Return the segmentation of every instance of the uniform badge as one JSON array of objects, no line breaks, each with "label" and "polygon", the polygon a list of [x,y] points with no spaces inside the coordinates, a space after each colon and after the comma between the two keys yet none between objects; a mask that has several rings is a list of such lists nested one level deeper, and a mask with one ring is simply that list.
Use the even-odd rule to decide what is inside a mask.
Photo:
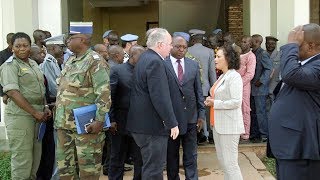
[{"label": "uniform badge", "polygon": [[99,56],[96,54],[94,54],[92,55],[95,60],[100,60]]}]

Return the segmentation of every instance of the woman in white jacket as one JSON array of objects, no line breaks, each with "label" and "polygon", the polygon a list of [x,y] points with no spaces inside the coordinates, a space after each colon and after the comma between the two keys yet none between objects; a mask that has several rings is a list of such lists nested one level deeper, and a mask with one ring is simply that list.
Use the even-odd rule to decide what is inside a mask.
[{"label": "woman in white jacket", "polygon": [[215,60],[216,68],[222,71],[223,73],[212,87],[210,91],[211,96],[207,97],[205,104],[210,107],[210,122],[213,129],[213,138],[214,138],[217,155],[219,162],[225,174],[224,179],[227,180],[243,180],[238,161],[238,147],[240,135],[244,133],[244,127],[241,108],[242,102],[243,85],[240,74],[236,71],[240,66],[240,58],[236,51],[230,46],[223,46],[218,49]]}]

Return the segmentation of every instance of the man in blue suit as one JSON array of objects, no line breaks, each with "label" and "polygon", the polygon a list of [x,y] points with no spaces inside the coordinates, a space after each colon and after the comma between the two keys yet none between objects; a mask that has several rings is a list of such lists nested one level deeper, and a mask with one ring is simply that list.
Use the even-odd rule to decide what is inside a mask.
[{"label": "man in blue suit", "polygon": [[271,108],[269,126],[269,138],[271,150],[277,160],[277,180],[312,180],[320,177],[320,85],[320,26],[316,24],[307,24],[295,28],[288,34],[288,43],[280,48],[282,54],[280,63],[282,80],[281,89],[275,98],[274,103]]},{"label": "man in blue suit", "polygon": [[252,108],[251,115],[252,116],[251,121],[250,139],[254,142],[260,142],[261,138],[263,142],[266,142],[268,135],[268,119],[266,106],[267,98],[269,94],[269,85],[270,77],[273,67],[269,55],[266,51],[261,48],[261,44],[263,41],[262,35],[256,34],[252,36],[252,51],[256,57],[256,67],[254,76],[251,82],[251,98],[250,100],[252,104],[251,107]]},{"label": "man in blue suit", "polygon": [[172,47],[172,40],[170,35],[167,30],[160,28],[149,29],[147,33],[147,43],[148,50],[141,54],[138,62],[135,67],[133,75],[133,83],[131,91],[129,112],[127,122],[127,129],[132,135],[135,141],[140,148],[143,162],[142,171],[142,180],[163,180],[163,171],[166,161],[168,138],[169,132],[170,130],[170,135],[174,140],[179,134],[178,123],[174,114],[170,97],[170,95],[164,60],[169,54]]},{"label": "man in blue suit", "polygon": [[176,140],[170,139],[168,140],[167,163],[167,172],[168,180],[174,180],[179,179],[179,150],[180,144],[182,141],[183,153],[183,164],[184,166],[186,179],[193,180],[198,180],[197,163],[197,129],[200,130],[205,117],[204,99],[203,97],[199,65],[197,62],[185,57],[188,47],[187,42],[182,36],[177,36],[173,38],[172,45],[173,47],[170,56],[165,61],[169,86],[173,109],[178,122],[178,124],[180,133]]}]

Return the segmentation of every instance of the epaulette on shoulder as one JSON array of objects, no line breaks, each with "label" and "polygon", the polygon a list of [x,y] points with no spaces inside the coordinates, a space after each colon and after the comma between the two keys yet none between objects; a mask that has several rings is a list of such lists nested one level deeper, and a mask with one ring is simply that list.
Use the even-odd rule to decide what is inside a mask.
[{"label": "epaulette on shoulder", "polygon": [[92,54],[93,59],[96,60],[100,60],[100,58],[98,54]]},{"label": "epaulette on shoulder", "polygon": [[9,63],[13,62],[14,57],[12,56],[11,56],[4,62]]},{"label": "epaulette on shoulder", "polygon": [[52,61],[53,61],[53,58],[51,57],[49,57],[45,60]]}]

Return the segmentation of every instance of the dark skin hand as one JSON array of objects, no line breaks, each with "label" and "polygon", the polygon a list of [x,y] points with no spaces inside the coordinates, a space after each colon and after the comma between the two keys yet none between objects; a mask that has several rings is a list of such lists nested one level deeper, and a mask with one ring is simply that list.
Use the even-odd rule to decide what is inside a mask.
[{"label": "dark skin hand", "polygon": [[103,125],[104,123],[99,121],[95,121],[93,122],[86,128],[87,132],[93,134],[97,134],[102,131]]},{"label": "dark skin hand", "polygon": [[201,128],[202,130],[204,120],[202,119],[198,119],[197,124],[197,131],[200,132]]},{"label": "dark skin hand", "polygon": [[11,100],[22,109],[29,113],[30,114],[35,118],[37,122],[42,122],[47,121],[50,116],[51,118],[51,111],[47,108],[45,108],[44,112],[38,111],[33,108],[30,104],[22,95],[19,91],[15,90],[11,90],[6,93]]},{"label": "dark skin hand", "polygon": [[8,97],[9,98],[5,93],[3,96],[3,103],[7,105],[8,101]]},{"label": "dark skin hand", "polygon": [[111,127],[110,125],[109,132],[113,135],[115,135],[117,131],[117,123],[115,122],[111,122]]},{"label": "dark skin hand", "polygon": [[257,87],[260,87],[262,84],[258,79],[255,83],[256,88]]}]

